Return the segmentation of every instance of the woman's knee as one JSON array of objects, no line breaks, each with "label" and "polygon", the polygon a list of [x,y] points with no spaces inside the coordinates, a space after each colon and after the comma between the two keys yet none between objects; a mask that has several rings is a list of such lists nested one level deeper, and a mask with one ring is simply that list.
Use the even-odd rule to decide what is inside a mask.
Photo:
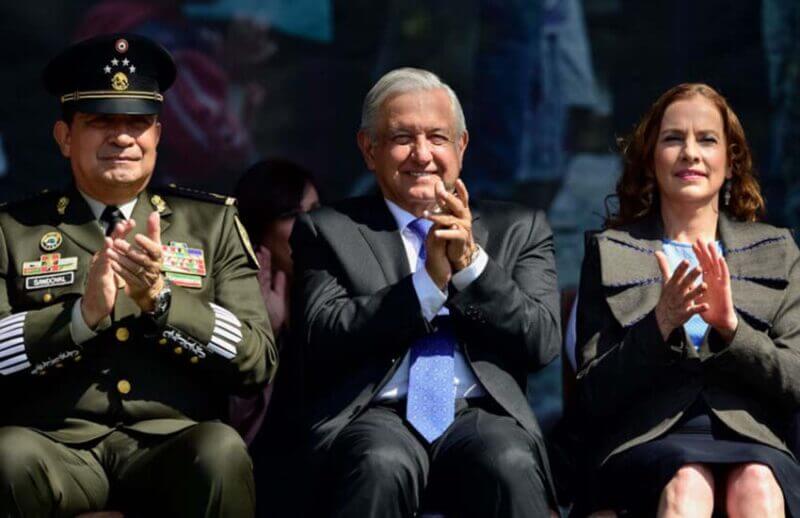
[{"label": "woman's knee", "polygon": [[661,508],[680,512],[685,509],[713,508],[714,494],[714,481],[712,471],[707,467],[700,464],[688,464],[681,467],[663,489],[661,499]]},{"label": "woman's knee", "polygon": [[731,516],[739,516],[742,509],[763,509],[764,513],[771,516],[779,514],[783,510],[784,504],[782,491],[771,469],[767,465],[756,463],[747,463],[735,468],[729,473],[727,486],[726,505]]}]

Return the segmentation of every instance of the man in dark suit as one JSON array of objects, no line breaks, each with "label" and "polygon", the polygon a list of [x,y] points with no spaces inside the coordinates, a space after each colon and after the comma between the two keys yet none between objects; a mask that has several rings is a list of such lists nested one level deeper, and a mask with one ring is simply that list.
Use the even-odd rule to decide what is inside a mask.
[{"label": "man in dark suit", "polygon": [[177,189],[154,190],[148,186],[154,171],[161,126],[157,119],[164,93],[176,75],[172,58],[160,45],[138,35],[106,35],[74,45],[52,60],[45,72],[45,86],[61,100],[62,116],[52,132],[73,173],[70,185],[0,209],[0,448],[0,516],[71,516],[115,505],[143,516],[253,516],[255,497],[252,464],[243,441],[233,429],[219,421],[227,412],[230,393],[257,389],[275,370],[276,349],[256,280],[257,262],[237,217],[233,199]]},{"label": "man in dark suit", "polygon": [[559,348],[558,300],[551,233],[542,215],[515,205],[488,202],[471,207],[465,185],[458,179],[468,138],[460,105],[453,91],[429,71],[399,68],[380,79],[365,97],[358,143],[368,167],[374,172],[382,195],[352,199],[298,217],[291,240],[296,274],[296,332],[305,345],[313,460],[324,478],[325,496],[315,499],[327,508],[316,511],[339,516],[411,516],[424,506],[458,516],[546,517],[556,505],[541,432],[525,397],[526,375],[553,360]]}]

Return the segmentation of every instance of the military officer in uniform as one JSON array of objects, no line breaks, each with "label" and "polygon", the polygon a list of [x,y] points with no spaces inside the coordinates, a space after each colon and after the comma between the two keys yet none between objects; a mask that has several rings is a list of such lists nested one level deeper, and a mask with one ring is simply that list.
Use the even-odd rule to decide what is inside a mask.
[{"label": "military officer in uniform", "polygon": [[53,59],[44,72],[45,87],[61,100],[62,116],[52,131],[62,153],[70,162],[73,180],[68,187],[6,206],[0,213],[0,514],[4,516],[69,516],[114,505],[147,515],[194,516],[251,516],[254,510],[253,473],[246,447],[233,429],[218,420],[226,414],[228,395],[256,389],[273,374],[277,363],[274,341],[256,280],[257,263],[231,198],[177,189],[149,190],[161,128],[157,118],[164,94],[177,73],[170,55],[156,43],[137,35],[100,36],[77,44]]}]

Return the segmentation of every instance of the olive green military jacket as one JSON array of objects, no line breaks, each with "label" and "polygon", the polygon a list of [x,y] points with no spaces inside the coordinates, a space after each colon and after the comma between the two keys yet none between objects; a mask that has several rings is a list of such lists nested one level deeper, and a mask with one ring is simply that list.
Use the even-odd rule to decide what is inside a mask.
[{"label": "olive green military jacket", "polygon": [[654,252],[660,250],[663,233],[659,217],[593,235],[587,243],[581,278],[577,324],[577,338],[579,365],[578,380],[581,408],[588,420],[586,427],[594,441],[599,464],[612,455],[658,437],[670,429],[697,398],[703,398],[715,415],[731,429],[750,439],[789,453],[785,441],[785,430],[791,415],[800,405],[800,255],[789,231],[763,224],[736,222],[721,214],[718,229],[731,277],[732,297],[740,321],[731,344],[726,344],[711,327],[698,351],[681,327],[663,341],[653,312],[661,293],[662,278]]},{"label": "olive green military jacket", "polygon": [[228,395],[255,389],[274,373],[277,364],[275,344],[256,279],[257,263],[231,200],[195,192],[188,194],[172,190],[157,193],[144,190],[138,197],[132,216],[138,224],[133,233],[146,232],[146,219],[154,209],[161,213],[161,244],[173,246],[165,252],[164,263],[171,263],[171,303],[167,314],[157,322],[145,314],[120,288],[111,317],[102,323],[97,337],[77,345],[69,332],[73,306],[84,290],[93,254],[102,248],[104,233],[82,196],[73,186],[63,191],[44,193],[32,199],[7,206],[0,214],[0,424],[32,427],[60,442],[79,443],[100,437],[119,427],[154,434],[172,433],[200,421],[226,417]]}]

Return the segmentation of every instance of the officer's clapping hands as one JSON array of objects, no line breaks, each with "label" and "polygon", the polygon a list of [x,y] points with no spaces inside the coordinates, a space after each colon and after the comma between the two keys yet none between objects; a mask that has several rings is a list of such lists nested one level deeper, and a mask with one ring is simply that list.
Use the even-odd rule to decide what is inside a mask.
[{"label": "officer's clapping hands", "polygon": [[162,253],[160,237],[160,216],[158,212],[152,212],[148,218],[146,234],[139,234],[134,237],[134,246],[123,239],[135,227],[136,223],[133,219],[120,223],[118,227],[123,226],[124,233],[113,240],[113,246],[107,250],[107,254],[111,260],[110,267],[125,283],[125,290],[127,295],[136,302],[143,311],[153,311],[156,297],[165,284],[161,273],[161,263]]}]

